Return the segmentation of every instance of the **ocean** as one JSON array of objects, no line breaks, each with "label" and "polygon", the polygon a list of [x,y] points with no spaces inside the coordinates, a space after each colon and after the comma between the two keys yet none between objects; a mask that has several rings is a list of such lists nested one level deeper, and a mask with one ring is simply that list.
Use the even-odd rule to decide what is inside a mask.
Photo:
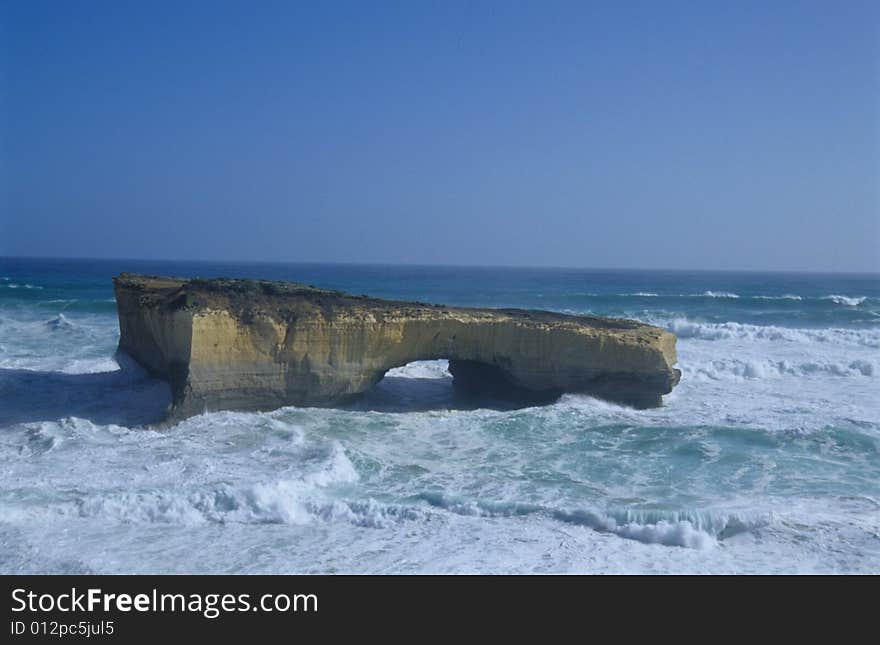
[{"label": "ocean", "polygon": [[[817,274],[60,260],[0,258],[0,572],[11,573],[880,573],[880,275]],[[170,401],[169,390],[123,357],[113,357],[119,335],[111,278],[122,271],[182,276],[224,276],[292,280],[355,293],[460,305],[532,308],[638,319],[676,332],[682,381],[658,409],[636,410],[575,394],[541,407],[460,406],[444,361],[418,362],[393,370],[360,401],[343,409],[287,408],[259,413],[209,412],[163,429],[152,427]]]}]

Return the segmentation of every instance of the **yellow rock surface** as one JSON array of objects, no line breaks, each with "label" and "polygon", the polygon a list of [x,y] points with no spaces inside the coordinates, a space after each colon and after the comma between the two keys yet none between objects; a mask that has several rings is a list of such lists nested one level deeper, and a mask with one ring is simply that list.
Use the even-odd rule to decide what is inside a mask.
[{"label": "yellow rock surface", "polygon": [[531,393],[553,397],[563,392],[581,392],[641,407],[656,406],[678,381],[674,335],[662,329],[633,321],[566,315],[540,311],[465,308],[376,299],[323,290],[292,283],[225,279],[201,280],[123,274],[114,279],[121,332],[119,350],[131,356],[152,374],[170,382],[173,394],[172,418],[181,418],[213,409],[266,410],[287,405],[334,405],[349,401],[379,381],[387,370],[417,360],[448,359],[459,387],[517,396]]}]

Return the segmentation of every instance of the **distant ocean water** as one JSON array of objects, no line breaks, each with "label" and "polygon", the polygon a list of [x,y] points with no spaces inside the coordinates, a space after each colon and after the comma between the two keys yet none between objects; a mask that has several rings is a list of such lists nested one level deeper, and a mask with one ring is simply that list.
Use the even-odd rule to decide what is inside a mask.
[{"label": "distant ocean water", "polygon": [[[880,572],[880,275],[846,275],[110,261],[0,259],[0,572],[213,572],[245,573],[334,572]],[[227,276],[293,280],[356,293],[463,305],[522,307],[635,318],[676,332],[682,381],[660,409],[638,411],[578,395],[566,395],[553,405],[518,409],[458,408],[444,361],[414,363],[392,371],[363,401],[346,409],[287,408],[263,413],[209,412],[159,432],[142,426],[162,415],[169,389],[128,362],[114,360],[118,331],[111,278],[123,270],[183,276]]]}]

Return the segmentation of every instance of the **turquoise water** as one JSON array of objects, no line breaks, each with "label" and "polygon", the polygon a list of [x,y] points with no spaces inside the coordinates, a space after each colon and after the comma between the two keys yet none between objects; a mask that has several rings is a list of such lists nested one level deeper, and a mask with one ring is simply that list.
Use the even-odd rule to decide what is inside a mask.
[{"label": "turquoise water", "polygon": [[[846,275],[244,264],[0,259],[0,571],[14,572],[880,572],[880,278],[875,275]],[[552,405],[511,410],[489,404],[472,410],[459,408],[444,361],[416,362],[393,371],[360,402],[345,409],[286,408],[262,413],[209,412],[159,432],[144,427],[168,405],[168,388],[114,354],[118,332],[110,277],[124,270],[188,276],[243,276],[293,280],[370,295],[466,305],[523,307],[636,318],[676,332],[682,381],[660,409],[638,411],[582,396],[567,395]]]}]

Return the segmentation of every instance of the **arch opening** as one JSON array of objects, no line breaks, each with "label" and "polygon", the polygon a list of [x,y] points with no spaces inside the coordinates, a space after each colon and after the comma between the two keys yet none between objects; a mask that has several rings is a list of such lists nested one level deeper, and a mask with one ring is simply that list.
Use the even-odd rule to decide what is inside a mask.
[{"label": "arch opening", "polygon": [[406,412],[451,409],[468,410],[481,408],[508,410],[552,403],[562,395],[561,391],[552,390],[537,392],[518,387],[512,383],[499,368],[475,361],[435,359],[413,361],[402,366],[390,369],[375,385],[360,395],[353,405],[356,409],[389,412]]}]

